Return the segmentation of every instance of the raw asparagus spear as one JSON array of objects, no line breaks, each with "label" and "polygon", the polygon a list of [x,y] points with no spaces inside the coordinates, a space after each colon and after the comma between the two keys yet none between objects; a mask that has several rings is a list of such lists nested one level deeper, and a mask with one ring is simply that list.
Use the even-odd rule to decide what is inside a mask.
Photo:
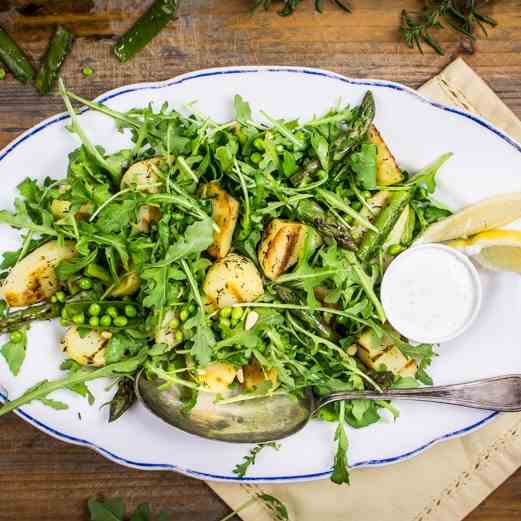
[{"label": "raw asparagus spear", "polygon": [[73,34],[65,28],[59,26],[54,35],[49,42],[48,46],[44,55],[35,81],[35,85],[40,94],[48,94],[51,90],[58,76],[60,68],[63,64],[66,57],[71,51],[74,38]]},{"label": "raw asparagus spear", "polygon": [[33,79],[34,75],[33,67],[26,56],[4,29],[0,26],[0,59],[11,72],[16,79],[24,83]]}]

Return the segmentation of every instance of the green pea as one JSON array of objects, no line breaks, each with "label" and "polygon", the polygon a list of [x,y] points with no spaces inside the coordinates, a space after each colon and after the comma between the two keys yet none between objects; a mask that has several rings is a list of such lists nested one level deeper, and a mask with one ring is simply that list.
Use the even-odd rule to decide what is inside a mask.
[{"label": "green pea", "polygon": [[180,322],[176,317],[169,322],[169,328],[173,330],[175,330],[179,327],[180,323]]},{"label": "green pea", "polygon": [[395,244],[388,247],[388,254],[392,256],[395,256],[402,252],[405,248],[399,244]]},{"label": "green pea", "polygon": [[107,314],[113,318],[117,317],[119,314],[117,308],[114,306],[109,306],[106,311]]},{"label": "green pea", "polygon": [[196,305],[193,303],[189,305],[188,308],[189,313],[192,314],[194,313],[196,309]]},{"label": "green pea", "polygon": [[57,299],[56,295],[52,295],[50,301],[51,299],[51,303],[57,303],[58,300]]},{"label": "green pea", "polygon": [[184,338],[183,332],[181,331],[177,331],[175,335],[175,338],[176,342],[182,342]]},{"label": "green pea", "polygon": [[262,160],[262,156],[260,153],[256,152],[253,152],[250,157],[250,161],[255,164],[259,164]]},{"label": "green pea", "polygon": [[93,327],[98,327],[100,322],[100,320],[98,316],[91,316],[89,320],[89,325]]},{"label": "green pea", "polygon": [[284,149],[283,145],[279,145],[281,144],[277,145],[276,146],[276,150],[278,153],[282,153],[284,150]]},{"label": "green pea", "polygon": [[84,324],[85,320],[85,316],[84,313],[78,313],[74,315],[72,319],[75,324],[79,325]]},{"label": "green pea", "polygon": [[253,143],[254,147],[258,149],[257,150],[261,151],[265,150],[265,146],[264,141],[262,138],[256,138]]},{"label": "green pea", "polygon": [[6,75],[6,70],[2,67],[0,67],[0,81],[5,79]]},{"label": "green pea", "polygon": [[23,339],[23,334],[19,331],[13,331],[10,335],[10,340],[14,343],[18,343],[22,341]]},{"label": "green pea", "polygon": [[87,278],[81,278],[78,284],[80,288],[84,290],[88,290],[92,288],[92,283],[91,279]]},{"label": "green pea", "polygon": [[61,312],[61,317],[63,320],[67,320],[68,318],[68,313],[67,308],[64,307]]},{"label": "green pea", "polygon": [[230,307],[225,307],[221,309],[219,313],[219,316],[223,318],[228,318],[230,317],[232,312],[232,308]]},{"label": "green pea", "polygon": [[229,328],[231,324],[230,320],[227,318],[223,318],[221,317],[219,321],[219,325],[224,328]]},{"label": "green pea", "polygon": [[88,314],[93,317],[96,316],[98,316],[101,312],[101,307],[99,304],[95,303],[94,303],[90,305],[88,309]]},{"label": "green pea", "polygon": [[128,324],[128,320],[127,317],[120,315],[121,316],[116,316],[114,319],[114,325],[117,327],[123,327],[127,325]]},{"label": "green pea", "polygon": [[232,321],[239,321],[243,315],[243,311],[241,308],[237,307],[236,307],[232,309],[231,317]]},{"label": "green pea", "polygon": [[130,304],[126,304],[124,308],[124,312],[127,317],[132,318],[137,316],[137,311],[136,307]]},{"label": "green pea", "polygon": [[65,300],[65,293],[62,291],[58,291],[55,295],[58,302],[63,303]]},{"label": "green pea", "polygon": [[362,207],[362,203],[360,201],[356,201],[351,204],[351,207],[356,211],[360,210]]},{"label": "green pea", "polygon": [[361,194],[362,197],[367,200],[367,199],[371,198],[372,194],[370,191],[366,190],[367,191],[363,191]]},{"label": "green pea", "polygon": [[185,322],[189,317],[189,313],[187,309],[182,309],[184,310],[181,310],[179,317],[181,321],[181,322]]},{"label": "green pea", "polygon": [[112,318],[110,315],[106,314],[102,316],[100,320],[100,325],[104,327],[107,327],[111,325],[112,323]]},{"label": "green pea", "polygon": [[92,68],[88,66],[87,66],[83,68],[82,71],[83,76],[88,77],[92,76],[94,72]]}]

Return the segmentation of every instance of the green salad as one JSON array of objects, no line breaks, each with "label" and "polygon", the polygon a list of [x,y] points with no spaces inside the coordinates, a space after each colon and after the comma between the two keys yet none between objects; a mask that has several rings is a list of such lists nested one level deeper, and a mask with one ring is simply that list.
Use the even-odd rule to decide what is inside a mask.
[{"label": "green salad", "polygon": [[[42,382],[0,407],[0,415],[36,399],[62,410],[68,405],[52,398],[52,391],[65,388],[93,400],[87,382],[104,376],[115,378],[115,395],[110,404],[109,422],[118,419],[135,401],[133,379],[139,371],[188,388],[187,415],[201,391],[213,393],[216,401],[224,403],[283,393],[298,395],[311,387],[317,395],[344,390],[381,389],[432,384],[426,371],[434,354],[431,345],[410,345],[388,325],[379,297],[379,286],[387,264],[431,224],[448,216],[450,212],[432,199],[437,171],[451,155],[446,154],[414,175],[401,170],[373,122],[375,111],[374,97],[368,90],[358,107],[341,103],[309,121],[275,119],[261,110],[259,119],[254,121],[249,103],[237,95],[234,100],[234,120],[218,123],[188,107],[179,112],[165,104],[157,111],[151,106],[121,113],[71,93],[61,83],[61,93],[70,116],[68,128],[82,144],[70,154],[67,172],[51,172],[42,182],[28,178],[19,183],[13,211],[0,211],[0,222],[22,231],[20,250],[3,253],[0,330],[11,335],[0,351],[16,376],[26,356],[27,329],[32,321],[58,318],[65,329],[62,344],[55,347],[64,352],[63,379]],[[387,401],[352,400],[323,408],[319,419],[338,423],[332,480],[338,483],[349,482],[345,424],[358,429],[377,422],[383,414],[399,415],[397,409]],[[101,144],[93,144],[81,126],[72,101],[113,118],[118,130],[130,134],[132,147],[109,154]]]}]

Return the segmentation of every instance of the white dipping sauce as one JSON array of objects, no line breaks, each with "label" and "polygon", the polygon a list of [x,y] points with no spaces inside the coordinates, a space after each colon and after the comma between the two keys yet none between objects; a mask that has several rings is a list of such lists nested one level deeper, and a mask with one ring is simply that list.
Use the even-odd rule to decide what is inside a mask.
[{"label": "white dipping sauce", "polygon": [[411,340],[433,343],[447,340],[456,336],[469,326],[477,314],[481,298],[481,290],[479,277],[474,267],[464,255],[445,246],[428,244],[412,248],[396,258],[391,264],[385,274],[381,289],[381,299],[389,321],[396,330]]}]

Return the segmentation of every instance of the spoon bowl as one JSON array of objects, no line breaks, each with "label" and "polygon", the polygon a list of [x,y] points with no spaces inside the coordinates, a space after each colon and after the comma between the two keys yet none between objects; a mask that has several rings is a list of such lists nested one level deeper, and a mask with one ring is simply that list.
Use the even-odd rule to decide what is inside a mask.
[{"label": "spoon bowl", "polygon": [[165,382],[157,379],[147,380],[141,372],[136,381],[136,393],[138,397],[150,411],[169,424],[182,430],[205,438],[238,443],[257,443],[277,440],[288,436],[302,429],[310,419],[314,405],[312,393],[308,392],[299,400],[291,395],[277,395],[223,404],[214,403],[216,394],[199,391],[196,405],[187,411],[187,400],[190,396],[185,387],[178,385],[165,386]]}]

